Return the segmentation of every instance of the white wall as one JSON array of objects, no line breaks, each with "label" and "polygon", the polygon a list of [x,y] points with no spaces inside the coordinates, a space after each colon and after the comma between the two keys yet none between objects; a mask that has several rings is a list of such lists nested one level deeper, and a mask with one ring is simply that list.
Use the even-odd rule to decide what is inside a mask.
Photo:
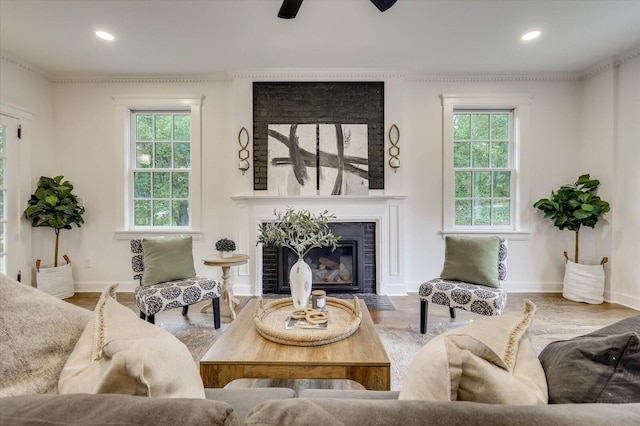
[{"label": "white wall", "polygon": [[[396,122],[400,128],[401,166],[397,174],[386,169],[387,192],[407,196],[403,203],[404,262],[402,275],[408,291],[415,291],[420,283],[439,274],[442,266],[444,243],[439,233],[442,217],[442,109],[440,95],[444,93],[528,93],[532,95],[530,141],[524,161],[529,171],[529,187],[523,201],[526,209],[525,228],[531,232],[529,240],[510,242],[509,273],[505,286],[511,291],[561,291],[564,266],[562,252],[573,250],[573,234],[559,231],[530,206],[538,199],[548,196],[551,190],[587,171],[603,181],[601,195],[612,202],[617,223],[637,223],[639,204],[628,203],[624,206],[615,205],[620,193],[629,193],[639,178],[631,162],[637,157],[638,123],[632,114],[638,111],[638,59],[621,65],[617,79],[604,72],[582,82],[571,79],[502,78],[456,79],[404,78],[400,75],[372,75],[371,79],[384,80],[386,87],[385,128]],[[252,108],[251,81],[270,78],[246,73],[224,80],[185,82],[158,81],[53,83],[53,94],[49,92],[50,83],[40,77],[38,95],[22,96],[21,85],[27,92],[35,90],[30,74],[21,68],[5,72],[7,65],[3,63],[1,99],[8,93],[10,100],[33,109],[38,134],[34,142],[32,184],[43,174],[63,174],[73,182],[87,207],[84,227],[62,233],[61,249],[72,258],[77,290],[94,292],[113,282],[123,283],[122,289],[132,287],[128,241],[115,239],[119,213],[114,206],[121,192],[112,184],[122,171],[121,138],[117,133],[113,95],[203,95],[202,120],[202,223],[203,239],[194,243],[196,260],[212,252],[212,243],[223,236],[234,238],[238,223],[236,206],[230,196],[252,194],[252,168],[244,177],[237,169],[237,134],[242,125],[252,132]],[[581,247],[585,257],[611,256],[611,282],[606,289],[612,299],[632,299],[631,305],[640,307],[638,281],[626,266],[638,257],[638,235],[627,238],[628,229],[621,225],[610,228],[606,222],[596,235],[584,234]],[[51,256],[53,242],[50,233],[34,232],[31,259]],[[199,273],[219,278],[221,274],[217,268],[207,269],[196,262]],[[289,79],[315,81],[323,79],[322,75],[302,76],[296,74]],[[355,79],[352,73],[333,73],[325,79]],[[615,155],[601,141],[610,138],[615,133]],[[286,71],[271,75],[271,79],[286,81]],[[594,116],[605,117],[602,127],[593,125]],[[611,95],[612,83],[618,81],[618,97]],[[359,80],[368,79],[364,71],[357,76]],[[615,123],[617,131],[611,132],[609,123]]]},{"label": "white wall", "polygon": [[611,212],[614,212],[612,262],[611,274],[612,288],[611,300],[640,310],[640,276],[637,269],[640,256],[640,199],[637,195],[640,182],[640,168],[638,163],[640,159],[640,56],[636,55],[635,58],[622,63],[617,70],[616,93],[615,107],[616,111],[614,156],[614,178],[615,186]]},{"label": "white wall", "polygon": [[[603,65],[604,70],[589,76],[583,80],[581,90],[581,121],[579,153],[575,158],[580,167],[579,174],[589,173],[592,178],[599,179],[601,183],[597,193],[604,200],[612,204],[615,185],[614,153],[615,137],[615,85],[616,71],[611,60]],[[583,227],[580,232],[580,252],[579,259],[580,263],[596,264],[601,262],[603,257],[607,257],[611,260],[605,264],[605,297],[610,300],[612,291],[611,274],[611,267],[617,261],[612,255],[612,222],[617,210],[613,207],[611,212],[600,218],[594,229]]]},{"label": "white wall", "polygon": [[[242,125],[251,132],[251,75],[224,82],[162,83],[54,83],[57,173],[65,174],[75,184],[78,194],[83,196],[87,209],[83,229],[65,232],[61,247],[75,260],[74,271],[77,287],[86,290],[98,289],[111,282],[132,283],[127,242],[113,238],[119,212],[113,208],[119,193],[113,182],[122,169],[122,160],[116,153],[122,138],[114,133],[115,123],[112,95],[204,94],[203,110],[203,240],[194,243],[196,260],[212,251],[213,242],[223,236],[234,237],[233,230],[238,228],[235,205],[230,196],[252,193],[251,169],[244,177],[237,169],[237,132]],[[415,291],[421,282],[439,275],[442,266],[444,242],[438,233],[441,222],[442,130],[442,110],[440,97],[441,93],[531,93],[533,98],[531,109],[531,148],[525,161],[536,174],[530,177],[530,186],[524,201],[525,206],[548,194],[551,189],[575,177],[578,172],[577,165],[566,164],[565,158],[577,151],[579,140],[579,83],[575,81],[475,81],[459,82],[407,81],[395,76],[382,76],[386,84],[386,128],[397,122],[401,132],[401,168],[395,175],[387,168],[387,192],[408,196],[404,202],[404,279],[408,290]],[[571,239],[565,237],[549,224],[542,221],[531,207],[529,216],[532,235],[529,241],[515,241],[510,244],[509,277],[506,286],[512,290],[559,290],[562,279],[562,251],[571,247]],[[220,271],[198,266],[199,272],[219,277]],[[34,256],[41,254],[34,248]]]},{"label": "white wall", "polygon": [[[57,159],[54,153],[54,113],[52,85],[45,73],[3,53],[0,60],[0,104],[16,107],[32,117],[32,120],[21,120],[22,128],[22,138],[19,142],[19,166],[18,201],[21,213],[27,206],[27,202],[36,185],[38,178],[42,175],[50,175],[55,173]],[[52,229],[31,228],[30,222],[22,217],[19,239],[19,247],[9,247],[9,250],[18,250],[18,267],[8,268],[13,271],[22,270],[22,282],[28,284],[35,283],[35,256],[32,256],[32,233],[38,236],[38,244],[50,248],[48,256],[53,257],[54,235]]]},{"label": "white wall", "polygon": [[[575,131],[580,120],[575,106],[579,100],[579,87],[575,81],[490,81],[486,82],[408,82],[404,92],[405,130],[402,157],[405,167],[401,171],[405,176],[407,198],[405,215],[407,280],[414,288],[426,279],[438,276],[442,268],[444,252],[444,242],[438,232],[441,226],[442,176],[442,108],[439,94],[446,93],[529,93],[533,96],[531,107],[531,125],[527,158],[522,159],[530,172],[528,193],[523,194],[525,208],[540,198],[548,196],[551,190],[575,174],[575,169],[563,159],[577,149],[578,137]],[[509,268],[506,286],[510,291],[559,291],[562,278],[562,251],[566,249],[565,239],[530,206],[524,227],[532,233],[529,241],[510,241],[509,246]]]},{"label": "white wall", "polygon": [[[86,209],[85,224],[80,230],[65,231],[60,249],[69,254],[74,264],[74,276],[77,289],[88,291],[101,290],[108,282],[133,283],[130,261],[129,241],[115,239],[120,213],[116,208],[121,193],[115,182],[124,169],[124,160],[121,156],[123,139],[116,131],[116,109],[112,96],[129,95],[160,95],[171,94],[204,96],[202,108],[202,229],[205,238],[194,242],[194,258],[198,260],[212,251],[212,243],[223,236],[234,237],[228,233],[233,227],[234,218],[230,197],[232,193],[231,183],[237,173],[237,142],[229,124],[231,108],[227,104],[232,98],[229,93],[231,84],[227,82],[196,83],[59,83],[54,86],[56,121],[57,157],[70,159],[59,163],[59,172],[71,180],[78,195],[83,196]],[[217,277],[221,275],[217,269],[207,270],[196,260],[197,271]]]}]

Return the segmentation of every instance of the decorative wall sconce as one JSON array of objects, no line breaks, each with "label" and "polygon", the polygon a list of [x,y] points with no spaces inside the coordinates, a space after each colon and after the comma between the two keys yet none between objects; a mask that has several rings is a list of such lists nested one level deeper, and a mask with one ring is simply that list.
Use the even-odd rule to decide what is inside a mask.
[{"label": "decorative wall sconce", "polygon": [[250,167],[249,159],[250,155],[248,148],[249,141],[250,139],[249,134],[246,128],[242,127],[238,135],[238,140],[240,147],[239,153],[238,154],[239,158],[238,169],[241,170],[243,175]]},{"label": "decorative wall sconce", "polygon": [[399,153],[400,155],[400,149],[398,145],[400,134],[399,130],[396,124],[393,124],[389,130],[389,138],[391,145],[389,149],[389,165],[395,173],[400,166]]}]

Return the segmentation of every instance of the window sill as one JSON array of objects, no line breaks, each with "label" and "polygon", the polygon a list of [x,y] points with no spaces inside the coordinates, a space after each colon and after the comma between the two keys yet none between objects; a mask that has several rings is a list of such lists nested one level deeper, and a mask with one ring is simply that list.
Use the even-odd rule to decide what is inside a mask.
[{"label": "window sill", "polygon": [[115,240],[130,240],[140,238],[173,235],[190,235],[195,242],[203,238],[203,232],[190,229],[178,229],[172,228],[172,229],[134,230],[120,230],[114,231]]},{"label": "window sill", "polygon": [[527,231],[496,230],[460,230],[446,229],[439,232],[444,240],[447,235],[456,236],[496,236],[511,241],[526,241],[530,239],[531,233]]}]

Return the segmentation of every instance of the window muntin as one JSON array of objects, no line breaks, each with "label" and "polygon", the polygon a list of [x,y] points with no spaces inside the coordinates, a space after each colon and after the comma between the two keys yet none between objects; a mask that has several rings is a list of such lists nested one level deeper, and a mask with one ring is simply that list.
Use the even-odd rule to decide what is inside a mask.
[{"label": "window muntin", "polygon": [[514,177],[513,160],[513,110],[453,110],[453,157],[449,166],[453,168],[454,190],[454,216],[453,223],[456,228],[507,227],[513,225],[513,181]]},{"label": "window muntin", "polygon": [[131,218],[133,227],[191,227],[190,200],[191,165],[192,161],[191,112],[183,110],[170,110],[166,111],[131,111],[131,148],[133,152],[131,156],[132,211]]}]

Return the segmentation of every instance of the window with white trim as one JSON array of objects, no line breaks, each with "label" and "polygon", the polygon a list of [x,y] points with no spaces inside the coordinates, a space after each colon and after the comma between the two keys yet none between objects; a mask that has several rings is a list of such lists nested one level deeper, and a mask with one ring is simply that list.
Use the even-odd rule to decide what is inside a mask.
[{"label": "window with white trim", "polygon": [[130,147],[133,151],[130,157],[130,179],[133,185],[130,218],[134,227],[190,227],[190,209],[191,141],[191,119],[189,111],[171,110],[169,111],[131,111],[131,142]]},{"label": "window with white trim", "polygon": [[481,234],[485,233],[526,234],[522,228],[520,195],[527,184],[522,169],[521,157],[526,136],[530,95],[443,95],[443,153],[443,234]]},{"label": "window with white trim", "polygon": [[475,111],[453,110],[453,157],[452,162],[455,183],[454,198],[454,226],[510,226],[512,222],[512,179],[515,175],[511,155],[513,143],[512,131],[513,125],[513,112],[508,110],[504,111],[489,110],[485,111]]},{"label": "window with white trim", "polygon": [[122,224],[115,234],[122,238],[130,238],[132,234],[150,235],[155,234],[163,235],[174,233],[198,235],[200,224],[200,193],[201,181],[200,162],[201,142],[200,125],[201,97],[162,96],[145,98],[121,96],[114,98],[118,111],[118,125],[125,139],[123,154],[124,170],[122,185],[122,203],[116,206],[121,212]]}]

